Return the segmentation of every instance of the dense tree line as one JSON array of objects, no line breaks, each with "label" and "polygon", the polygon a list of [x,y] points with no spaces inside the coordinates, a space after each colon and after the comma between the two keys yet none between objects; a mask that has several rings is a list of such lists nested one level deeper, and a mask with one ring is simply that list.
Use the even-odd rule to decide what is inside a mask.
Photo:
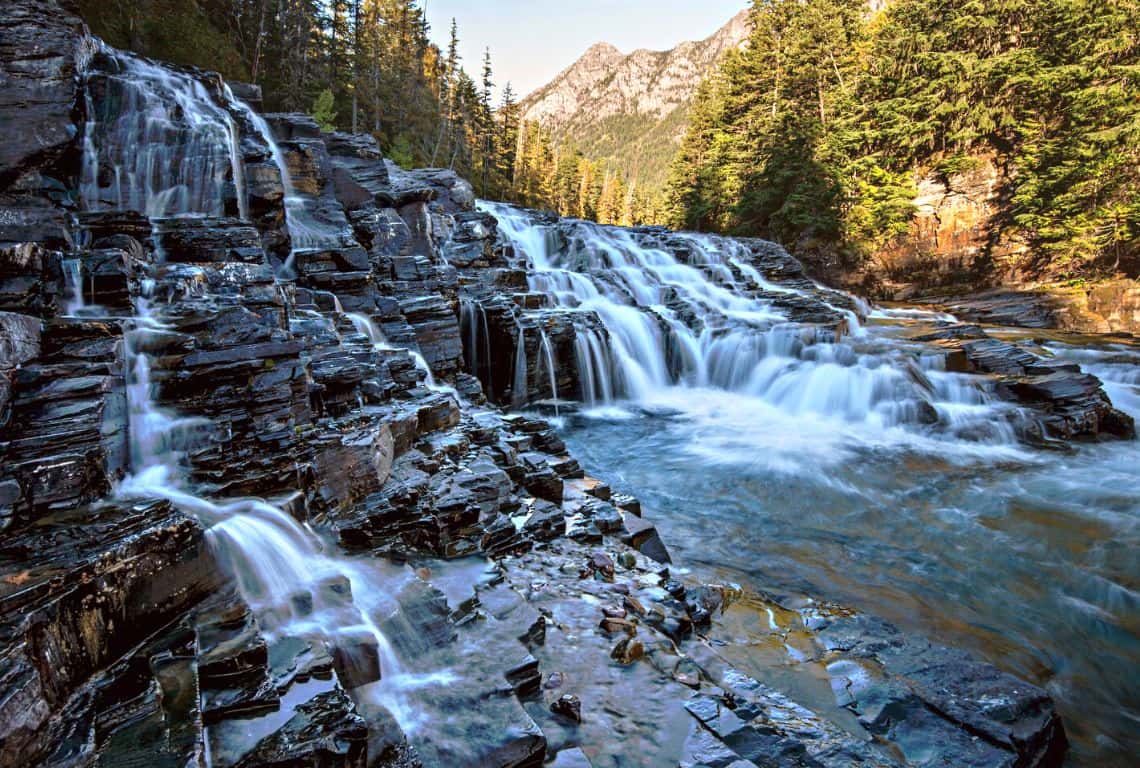
[{"label": "dense tree line", "polygon": [[554,140],[550,131],[538,123],[529,121],[520,125],[512,185],[508,193],[508,199],[526,206],[557,211],[560,215],[592,220],[605,224],[631,226],[654,222],[659,218],[658,196],[645,193],[633,182],[628,182],[623,174],[601,161],[589,159],[571,142]]},{"label": "dense tree line", "polygon": [[1048,272],[1073,276],[1109,272],[1140,261],[1140,5],[1134,0],[895,0],[882,13],[870,14],[865,0],[756,0],[752,13],[753,32],[748,47],[730,55],[717,74],[702,86],[684,140],[670,172],[665,219],[679,227],[766,236],[802,247],[832,247],[859,254],[876,250],[908,230],[918,178],[929,172],[948,176],[990,156],[1002,167],[1003,232],[1025,239]]}]

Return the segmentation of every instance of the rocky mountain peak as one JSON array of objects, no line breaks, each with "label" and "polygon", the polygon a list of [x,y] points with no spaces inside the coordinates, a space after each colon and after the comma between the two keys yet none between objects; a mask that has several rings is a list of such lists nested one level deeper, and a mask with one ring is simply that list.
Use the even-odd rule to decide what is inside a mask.
[{"label": "rocky mountain peak", "polygon": [[589,47],[576,64],[581,64],[591,60],[621,59],[624,55],[617,47],[607,42],[598,42]]},{"label": "rocky mountain peak", "polygon": [[571,123],[594,123],[618,114],[650,114],[663,118],[677,107],[690,101],[700,81],[728,50],[743,43],[748,34],[748,12],[743,10],[705,40],[684,42],[667,51],[636,50],[626,56],[610,43],[597,43],[547,85],[534,92],[523,101],[524,119],[542,122],[557,130]]},{"label": "rocky mountain peak", "polygon": [[609,43],[597,43],[549,83],[528,96],[522,103],[523,119],[540,123],[549,128],[559,137],[571,139],[591,156],[621,160],[630,156],[631,147],[657,126],[668,124],[668,130],[655,130],[651,146],[638,148],[641,157],[650,156],[649,166],[664,169],[684,128],[685,118],[698,86],[728,51],[743,44],[749,34],[748,11],[741,12],[704,40],[683,42],[666,51],[637,50],[625,55]]}]

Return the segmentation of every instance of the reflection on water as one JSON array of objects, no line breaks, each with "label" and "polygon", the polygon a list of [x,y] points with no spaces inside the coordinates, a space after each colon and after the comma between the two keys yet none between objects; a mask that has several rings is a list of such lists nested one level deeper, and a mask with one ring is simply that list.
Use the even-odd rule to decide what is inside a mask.
[{"label": "reflection on water", "polygon": [[[964,439],[845,417],[842,409],[790,408],[783,402],[720,390],[664,389],[630,407],[614,405],[565,419],[564,435],[570,448],[591,473],[639,497],[670,543],[675,559],[704,578],[732,579],[755,589],[801,591],[839,600],[946,643],[962,646],[1008,670],[1043,685],[1056,697],[1073,743],[1072,765],[1126,766],[1140,748],[1140,578],[1140,442],[1084,445],[1070,454],[1030,450],[1002,440]],[[1041,346],[1099,376],[1116,406],[1140,418],[1140,349],[1124,345],[1074,346],[1057,337]],[[871,330],[873,335],[893,335],[903,318],[897,314]]]}]

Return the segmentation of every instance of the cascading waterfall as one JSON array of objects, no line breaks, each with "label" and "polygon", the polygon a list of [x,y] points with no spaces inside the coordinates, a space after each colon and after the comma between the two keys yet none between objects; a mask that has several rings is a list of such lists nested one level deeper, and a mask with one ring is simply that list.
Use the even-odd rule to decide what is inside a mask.
[{"label": "cascading waterfall", "polygon": [[[183,453],[195,442],[198,431],[209,427],[207,420],[173,415],[155,404],[150,357],[145,353],[149,340],[166,329],[153,313],[148,295],[136,300],[136,314],[126,340],[131,474],[121,482],[116,492],[122,498],[163,498],[207,525],[207,537],[233,573],[242,596],[259,617],[268,638],[296,637],[319,640],[333,647],[364,635],[372,640],[380,658],[383,680],[356,693],[371,696],[389,709],[406,730],[418,726],[417,715],[404,696],[409,688],[446,682],[452,678],[446,670],[425,677],[408,674],[377,623],[377,617],[398,610],[372,569],[325,549],[320,539],[286,512],[257,498],[216,502],[202,498],[187,488],[182,466]],[[325,587],[338,580],[349,583],[348,594]],[[295,601],[297,594],[310,594],[312,601]]]},{"label": "cascading waterfall", "polygon": [[65,259],[63,265],[65,283],[68,293],[67,302],[65,306],[65,314],[69,316],[81,316],[86,308],[86,303],[82,275],[82,262],[78,259]]},{"label": "cascading waterfall", "polygon": [[419,350],[408,348],[401,348],[391,345],[381,331],[370,318],[361,313],[345,313],[338,299],[334,296],[337,311],[348,317],[357,332],[367,337],[374,348],[379,351],[403,351],[411,357],[417,369],[424,373],[426,386],[434,391],[447,393],[458,397],[457,391],[452,387],[438,384],[435,379],[429,363]]},{"label": "cascading waterfall", "polygon": [[317,220],[311,213],[306,199],[296,188],[287,161],[268,124],[262,116],[243,102],[233,99],[234,104],[269,147],[275,164],[280,174],[284,195],[283,201],[286,225],[290,239],[290,254],[278,273],[279,279],[290,280],[295,278],[295,264],[297,252],[336,247],[340,244],[335,234]]},{"label": "cascading waterfall", "polygon": [[[143,279],[135,303],[135,314],[125,335],[130,473],[115,489],[120,498],[160,498],[195,516],[206,528],[209,542],[232,572],[240,592],[257,616],[268,639],[295,637],[326,643],[329,647],[358,646],[363,635],[377,651],[383,676],[379,682],[356,690],[353,695],[370,697],[390,710],[406,731],[419,724],[405,694],[413,687],[446,683],[452,677],[446,670],[426,676],[407,673],[376,621],[399,611],[374,569],[326,549],[319,537],[281,509],[259,499],[210,500],[195,494],[184,474],[184,459],[211,426],[207,419],[172,414],[156,405],[149,350],[169,332],[153,307],[154,280]],[[87,72],[86,98],[88,117],[84,131],[81,203],[84,210],[135,210],[153,219],[174,216],[224,216],[227,197],[235,197],[240,217],[248,219],[244,169],[235,114],[245,116],[271,147],[286,191],[286,215],[294,247],[312,247],[320,240],[307,229],[303,204],[295,193],[284,160],[263,119],[235,98],[221,81],[215,94],[200,80],[103,46],[98,68]],[[65,311],[69,316],[90,312],[81,284],[82,266],[69,260],[64,269],[71,296]],[[92,93],[98,81],[116,97],[96,99]],[[348,590],[327,588],[337,582],[348,583]],[[312,600],[294,600],[298,594],[309,594]]]},{"label": "cascading waterfall", "polygon": [[556,417],[559,413],[557,383],[556,379],[557,375],[553,352],[549,337],[544,328],[539,326],[540,342],[539,347],[544,356],[551,388],[551,395],[554,406]]},{"label": "cascading waterfall", "polygon": [[[231,183],[240,219],[249,220],[248,198],[237,116],[245,120],[268,146],[282,182],[285,221],[290,239],[290,252],[277,277],[292,280],[297,251],[339,247],[338,235],[312,215],[305,196],[297,192],[285,156],[263,117],[235,97],[229,87],[219,80],[216,94],[200,79],[162,67],[137,56],[101,44],[98,68],[88,73],[88,86],[85,90],[86,118],[83,143],[80,197],[84,210],[134,210],[153,218],[194,214],[220,216],[226,213],[225,201]],[[93,94],[95,80],[102,80],[104,89],[114,89],[116,98],[105,97],[97,102]]]},{"label": "cascading waterfall", "polygon": [[[671,252],[640,232],[582,222],[564,222],[555,226],[535,223],[527,212],[504,204],[480,202],[481,209],[496,216],[502,234],[529,269],[529,290],[545,294],[556,312],[571,314],[576,334],[574,359],[584,401],[590,405],[624,399],[645,403],[670,399],[677,388],[709,388],[754,398],[787,415],[814,415],[882,429],[938,421],[942,429],[988,442],[1014,442],[1007,420],[993,418],[999,406],[984,380],[914,363],[920,346],[866,330],[853,306],[868,314],[870,308],[852,298],[818,286],[792,287],[769,282],[749,261],[753,256],[747,244],[726,238],[688,233],[671,235]],[[845,320],[837,330],[792,320],[776,299],[830,309]],[[516,352],[513,406],[526,404],[526,354],[521,342]],[[548,339],[541,333],[539,351],[553,368]],[[886,324],[893,320],[888,314],[878,316]],[[683,261],[673,251],[685,253]]]},{"label": "cascading waterfall", "polygon": [[464,341],[464,354],[466,367],[473,375],[485,381],[491,366],[491,340],[486,310],[480,302],[462,297],[460,304],[460,320],[461,334]]},{"label": "cascading waterfall", "polygon": [[[100,44],[97,70],[88,73],[88,85],[85,91],[86,118],[83,142],[80,196],[84,210],[134,210],[153,218],[191,214],[224,216],[228,188],[232,183],[240,217],[248,218],[244,172],[239,145],[239,130],[233,117],[217,99],[232,99],[224,85],[216,96],[200,80]],[[96,107],[93,90],[96,78],[108,92]]]}]

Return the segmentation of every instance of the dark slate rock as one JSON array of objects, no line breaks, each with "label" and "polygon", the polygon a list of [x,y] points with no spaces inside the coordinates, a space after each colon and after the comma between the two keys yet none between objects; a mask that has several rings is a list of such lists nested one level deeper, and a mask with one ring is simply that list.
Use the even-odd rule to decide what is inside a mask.
[{"label": "dark slate rock", "polygon": [[92,55],[93,43],[82,21],[72,13],[73,6],[52,0],[13,0],[7,3],[0,20],[0,125],[4,126],[4,141],[0,143],[0,185],[7,187],[22,175],[31,172],[68,176],[67,162],[80,132],[74,120],[74,112],[78,99],[79,73]]}]

